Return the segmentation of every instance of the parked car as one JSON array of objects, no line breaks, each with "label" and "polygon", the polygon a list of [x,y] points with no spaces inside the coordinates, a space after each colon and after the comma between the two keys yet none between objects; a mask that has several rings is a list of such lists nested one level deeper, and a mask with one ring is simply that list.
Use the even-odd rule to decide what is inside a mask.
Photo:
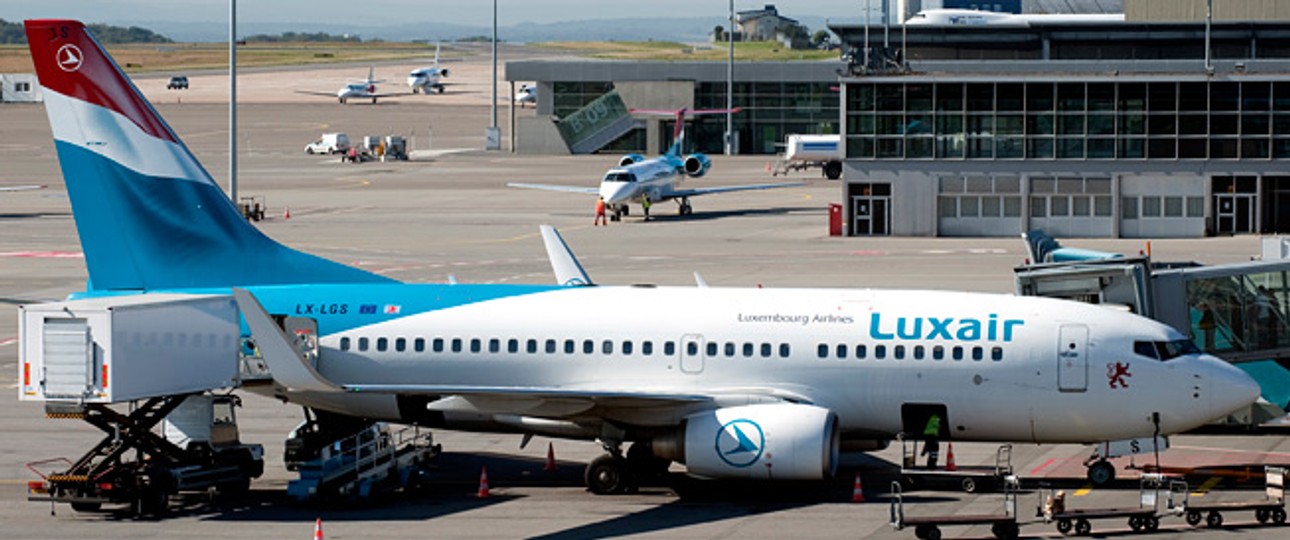
[{"label": "parked car", "polygon": [[166,87],[167,89],[184,90],[189,89],[189,82],[187,76],[172,76],[169,80]]},{"label": "parked car", "polygon": [[343,153],[349,149],[351,145],[348,137],[346,133],[324,133],[321,138],[305,146],[305,153],[310,154],[320,154],[318,153],[332,154]]}]

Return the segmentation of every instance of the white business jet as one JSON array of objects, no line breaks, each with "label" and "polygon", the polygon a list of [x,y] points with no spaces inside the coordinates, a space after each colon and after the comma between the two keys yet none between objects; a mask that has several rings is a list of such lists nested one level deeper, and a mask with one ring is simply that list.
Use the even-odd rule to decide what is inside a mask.
[{"label": "white business jet", "polygon": [[[287,248],[246,222],[218,185],[79,21],[28,20],[25,26],[89,273],[85,296],[190,292],[234,295],[252,337],[272,372],[273,384],[250,388],[337,418],[350,417],[468,430],[490,430],[594,441],[606,451],[586,468],[586,483],[595,493],[620,493],[680,461],[689,474],[706,478],[782,480],[827,478],[834,473],[840,449],[880,448],[898,434],[920,428],[938,414],[946,440],[1090,443],[1167,435],[1194,428],[1254,402],[1259,386],[1242,371],[1197,349],[1187,337],[1160,322],[1092,305],[1035,297],[911,290],[431,284],[404,283]],[[85,54],[72,70],[58,64],[58,51],[71,47]],[[317,348],[302,352],[296,332],[315,331]],[[590,282],[576,267],[565,266],[566,281]],[[605,306],[633,306],[603,317]],[[157,212],[134,212],[143,203]]]},{"label": "white business jet", "polygon": [[440,57],[440,47],[437,43],[433,66],[415,69],[410,72],[407,79],[407,83],[413,93],[423,93],[428,94],[433,91],[442,94],[445,89],[445,84],[440,81],[441,78],[446,78],[449,72],[448,69],[439,67]]}]

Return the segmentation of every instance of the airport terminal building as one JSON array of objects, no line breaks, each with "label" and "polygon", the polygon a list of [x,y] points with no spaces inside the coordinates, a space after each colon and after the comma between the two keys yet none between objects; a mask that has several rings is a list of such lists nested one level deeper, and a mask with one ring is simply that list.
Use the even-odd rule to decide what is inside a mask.
[{"label": "airport terminal building", "polygon": [[868,56],[863,25],[836,25],[829,27],[844,41],[846,67],[841,80],[845,155],[843,201],[849,235],[1008,236],[1039,227],[1058,237],[1196,237],[1225,234],[1290,232],[1290,22],[1214,22],[1210,62],[1205,61],[1205,23],[1194,22],[1044,23],[1011,26],[905,27],[904,48],[898,30],[884,50],[881,28],[868,31]]}]

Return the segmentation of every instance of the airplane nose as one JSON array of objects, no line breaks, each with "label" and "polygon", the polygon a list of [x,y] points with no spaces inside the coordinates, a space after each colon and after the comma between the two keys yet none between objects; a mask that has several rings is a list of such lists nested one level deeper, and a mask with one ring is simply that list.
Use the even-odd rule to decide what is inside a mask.
[{"label": "airplane nose", "polygon": [[1210,385],[1210,405],[1211,411],[1215,417],[1222,417],[1249,405],[1255,402],[1261,396],[1261,389],[1257,381],[1246,372],[1221,359],[1210,357],[1213,361],[1211,370]]},{"label": "airplane nose", "polygon": [[621,204],[629,201],[633,193],[630,185],[622,183],[604,183],[600,189],[600,196],[609,204]]}]

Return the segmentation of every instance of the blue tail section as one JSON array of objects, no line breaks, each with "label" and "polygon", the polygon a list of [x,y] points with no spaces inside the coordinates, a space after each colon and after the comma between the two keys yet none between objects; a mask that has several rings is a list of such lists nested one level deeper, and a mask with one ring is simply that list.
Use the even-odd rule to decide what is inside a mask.
[{"label": "blue tail section", "polygon": [[45,103],[85,257],[92,291],[173,289],[314,283],[373,283],[393,280],[287,248],[251,226],[180,140],[84,27],[77,21],[45,20],[25,22],[33,59],[45,96]]}]

